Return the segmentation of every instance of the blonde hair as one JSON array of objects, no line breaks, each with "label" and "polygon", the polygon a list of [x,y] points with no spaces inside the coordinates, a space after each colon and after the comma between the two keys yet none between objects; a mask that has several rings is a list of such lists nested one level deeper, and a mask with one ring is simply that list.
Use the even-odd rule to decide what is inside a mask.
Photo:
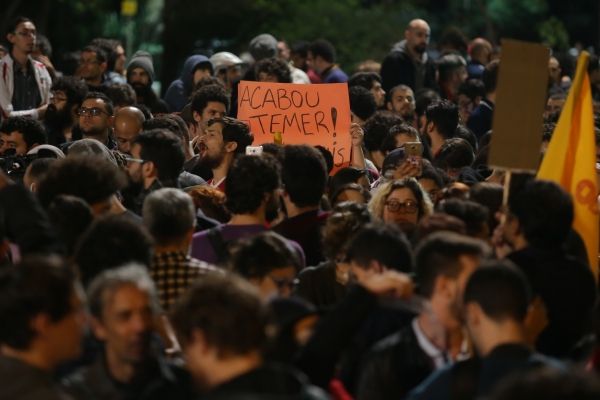
[{"label": "blonde hair", "polygon": [[394,190],[405,188],[410,190],[416,198],[418,205],[418,220],[433,213],[433,204],[428,194],[421,186],[415,178],[403,178],[405,179],[396,180],[387,182],[380,186],[373,195],[368,205],[369,210],[374,218],[381,220],[383,220],[383,211],[388,197]]}]

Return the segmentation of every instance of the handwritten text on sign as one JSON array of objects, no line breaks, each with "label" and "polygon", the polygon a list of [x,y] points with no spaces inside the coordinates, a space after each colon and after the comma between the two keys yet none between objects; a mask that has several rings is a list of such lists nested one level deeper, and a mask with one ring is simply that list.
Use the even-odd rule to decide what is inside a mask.
[{"label": "handwritten text on sign", "polygon": [[239,85],[237,118],[249,124],[254,137],[254,145],[274,142],[274,132],[281,132],[284,144],[303,144],[325,146],[334,156],[334,165],[339,166],[350,161],[351,140],[349,132],[351,120],[347,84],[315,84],[311,85],[270,83],[242,81]]}]

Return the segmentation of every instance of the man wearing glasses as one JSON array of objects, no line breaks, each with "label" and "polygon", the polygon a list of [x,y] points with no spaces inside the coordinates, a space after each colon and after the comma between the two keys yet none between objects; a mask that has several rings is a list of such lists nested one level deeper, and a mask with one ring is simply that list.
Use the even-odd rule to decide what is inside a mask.
[{"label": "man wearing glasses", "polygon": [[45,66],[31,57],[36,41],[36,28],[32,21],[24,17],[18,17],[10,27],[6,36],[11,48],[9,53],[0,60],[0,102],[1,116],[4,120],[10,116],[29,116],[40,120],[44,116],[50,97],[51,78]]},{"label": "man wearing glasses", "polygon": [[112,135],[113,119],[113,106],[112,102],[105,94],[98,92],[91,92],[86,95],[81,106],[77,112],[79,119],[79,126],[84,138],[90,138],[98,140],[105,145],[111,150],[117,150],[117,145]]},{"label": "man wearing glasses", "polygon": [[107,68],[107,57],[105,52],[100,47],[89,45],[84,48],[81,53],[79,64],[76,75],[84,79],[90,91],[99,91],[104,92],[106,88],[107,81],[106,83],[105,75]]}]

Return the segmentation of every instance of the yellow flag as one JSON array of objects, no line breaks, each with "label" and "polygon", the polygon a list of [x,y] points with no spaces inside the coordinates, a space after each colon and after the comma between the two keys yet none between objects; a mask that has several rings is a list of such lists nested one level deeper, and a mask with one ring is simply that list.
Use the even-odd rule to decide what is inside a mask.
[{"label": "yellow flag", "polygon": [[573,199],[575,217],[573,227],[583,239],[587,251],[591,269],[594,274],[598,279],[599,216],[597,198],[598,192],[595,167],[596,163],[596,151],[591,87],[587,70],[589,54],[583,51],[578,60],[576,74],[558,122],[537,175],[538,179],[546,179],[556,182],[572,195]]}]

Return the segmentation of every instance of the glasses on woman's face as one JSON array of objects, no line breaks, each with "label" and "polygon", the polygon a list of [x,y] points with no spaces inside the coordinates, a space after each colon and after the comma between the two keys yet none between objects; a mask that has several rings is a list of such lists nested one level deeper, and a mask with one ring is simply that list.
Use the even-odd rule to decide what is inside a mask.
[{"label": "glasses on woman's face", "polygon": [[390,212],[398,213],[415,214],[418,210],[418,205],[416,201],[408,200],[404,202],[400,202],[395,200],[389,200],[384,203],[387,208]]}]

